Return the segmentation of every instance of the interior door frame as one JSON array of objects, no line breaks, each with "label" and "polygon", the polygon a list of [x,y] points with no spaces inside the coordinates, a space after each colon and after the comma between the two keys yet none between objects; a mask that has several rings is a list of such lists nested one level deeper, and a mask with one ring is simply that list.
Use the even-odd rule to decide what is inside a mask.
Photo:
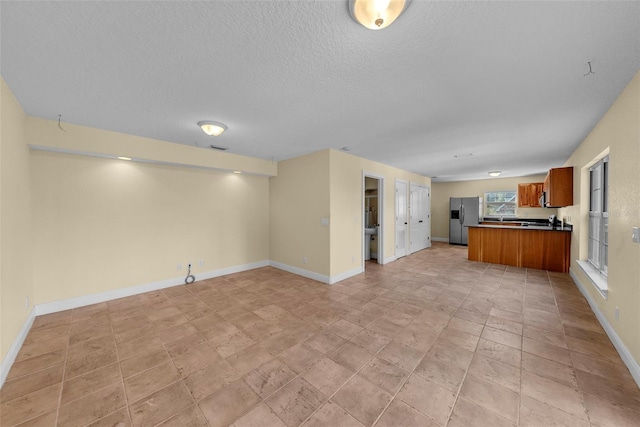
[{"label": "interior door frame", "polygon": [[365,178],[373,178],[378,180],[378,222],[380,225],[378,231],[378,264],[384,264],[384,212],[385,208],[384,189],[384,175],[369,171],[363,170],[362,172],[361,189],[361,213],[362,217],[361,230],[361,235],[362,249],[361,254],[362,266],[363,272],[365,267],[365,236],[365,219],[364,215],[365,209],[365,191],[366,187],[365,182]]},{"label": "interior door frame", "polygon": [[[396,259],[400,257],[408,256],[410,253],[409,249],[410,243],[410,235],[409,212],[409,191],[410,193],[409,181],[397,178],[395,181],[394,204],[394,220],[395,218],[394,227],[394,235],[396,240],[395,243],[396,243],[395,248],[396,248],[395,255]],[[398,198],[397,191],[399,182],[405,185],[405,216],[407,221],[405,224],[405,244],[404,242],[405,251],[404,255],[398,256],[397,248],[398,246],[397,236],[398,210],[397,212]]]}]

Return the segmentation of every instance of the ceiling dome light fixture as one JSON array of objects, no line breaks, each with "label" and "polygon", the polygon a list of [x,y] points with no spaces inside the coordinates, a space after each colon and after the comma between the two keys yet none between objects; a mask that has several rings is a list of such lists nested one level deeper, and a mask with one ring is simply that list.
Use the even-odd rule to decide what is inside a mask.
[{"label": "ceiling dome light fixture", "polygon": [[376,30],[385,28],[395,21],[407,8],[411,0],[349,0],[349,7],[352,17],[358,22],[368,29]]},{"label": "ceiling dome light fixture", "polygon": [[501,175],[502,171],[491,171],[487,173],[489,174],[489,175],[493,177],[496,177]]},{"label": "ceiling dome light fixture", "polygon": [[215,137],[221,135],[227,128],[227,126],[221,123],[213,121],[201,121],[197,123],[204,133],[210,136],[214,136]]}]

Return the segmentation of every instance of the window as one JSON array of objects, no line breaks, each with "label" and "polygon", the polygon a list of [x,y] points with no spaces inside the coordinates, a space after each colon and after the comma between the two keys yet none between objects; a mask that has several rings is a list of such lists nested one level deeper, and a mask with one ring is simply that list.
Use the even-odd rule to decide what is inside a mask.
[{"label": "window", "polygon": [[588,261],[602,276],[606,277],[608,268],[608,164],[609,158],[605,157],[590,168],[590,197],[589,220],[588,251]]},{"label": "window", "polygon": [[485,193],[485,209],[484,216],[516,216],[517,198],[517,192],[515,191],[498,191]]}]

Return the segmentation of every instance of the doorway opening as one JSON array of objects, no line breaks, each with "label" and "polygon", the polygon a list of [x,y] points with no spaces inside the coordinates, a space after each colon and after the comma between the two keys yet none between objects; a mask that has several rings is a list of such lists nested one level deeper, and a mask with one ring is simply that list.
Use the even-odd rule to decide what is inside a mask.
[{"label": "doorway opening", "polygon": [[363,172],[363,205],[363,228],[362,232],[363,252],[363,269],[366,269],[366,264],[384,264],[384,255],[383,237],[384,223],[383,219],[384,205],[384,176],[368,172]]}]

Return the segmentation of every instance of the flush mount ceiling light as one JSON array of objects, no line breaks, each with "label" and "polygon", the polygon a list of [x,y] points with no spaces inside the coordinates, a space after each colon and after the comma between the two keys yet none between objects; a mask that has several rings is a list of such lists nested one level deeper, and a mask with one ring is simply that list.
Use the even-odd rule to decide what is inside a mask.
[{"label": "flush mount ceiling light", "polygon": [[201,121],[197,124],[203,131],[205,133],[210,136],[218,136],[222,134],[227,128],[227,126],[221,123],[213,121]]},{"label": "flush mount ceiling light", "polygon": [[500,176],[502,172],[500,171],[492,171],[488,172],[489,175],[493,177],[495,177]]},{"label": "flush mount ceiling light", "polygon": [[349,0],[349,7],[352,17],[363,26],[369,29],[376,30],[385,28],[395,21],[406,9],[411,0]]}]

